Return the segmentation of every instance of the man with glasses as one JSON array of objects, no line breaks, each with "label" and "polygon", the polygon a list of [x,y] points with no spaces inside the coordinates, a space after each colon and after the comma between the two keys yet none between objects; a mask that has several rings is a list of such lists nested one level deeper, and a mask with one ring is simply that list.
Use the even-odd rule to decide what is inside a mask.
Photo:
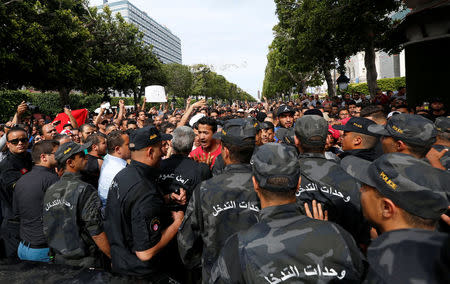
[{"label": "man with glasses", "polygon": [[43,232],[42,212],[44,195],[47,188],[59,180],[55,170],[57,163],[54,155],[59,146],[59,142],[52,140],[45,140],[36,143],[33,147],[31,155],[34,163],[32,170],[17,181],[14,191],[13,198],[13,209],[14,213],[20,220],[20,243],[18,249],[18,257],[23,260],[49,262],[49,249],[47,244],[47,240]]},{"label": "man with glasses", "polygon": [[18,223],[13,220],[12,204],[14,187],[18,179],[27,172],[31,170],[32,165],[31,156],[27,151],[28,145],[28,139],[26,131],[22,128],[17,127],[13,127],[6,135],[8,151],[5,158],[0,163],[0,195],[2,214],[1,239],[2,237],[3,243],[0,247],[0,253],[2,257],[6,257],[10,259],[17,259],[17,249],[19,242],[19,228]]}]

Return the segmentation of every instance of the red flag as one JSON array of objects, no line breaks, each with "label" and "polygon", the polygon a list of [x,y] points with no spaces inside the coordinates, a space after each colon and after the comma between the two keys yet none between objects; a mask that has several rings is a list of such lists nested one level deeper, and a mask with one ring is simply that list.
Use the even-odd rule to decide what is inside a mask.
[{"label": "red flag", "polygon": [[[77,122],[78,126],[80,126],[85,123],[88,114],[88,110],[86,109],[80,109],[78,110],[72,110],[71,113],[74,117]],[[56,129],[59,134],[63,129],[63,126],[68,123],[70,123],[70,120],[68,115],[64,113],[59,113],[52,122],[58,121],[62,122],[56,126]]]}]

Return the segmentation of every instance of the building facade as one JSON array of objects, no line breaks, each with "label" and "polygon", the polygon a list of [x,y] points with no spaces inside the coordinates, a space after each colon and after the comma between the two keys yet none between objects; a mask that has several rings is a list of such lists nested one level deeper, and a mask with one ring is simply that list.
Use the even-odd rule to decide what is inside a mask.
[{"label": "building facade", "polygon": [[144,35],[143,39],[146,44],[153,46],[153,51],[163,64],[174,63],[182,64],[181,42],[180,38],[175,35],[166,27],[160,24],[153,19],[145,12],[139,9],[127,0],[121,0],[113,2],[103,1],[104,5],[97,6],[99,12],[101,12],[104,6],[108,5],[113,14],[120,13],[126,22],[136,25],[138,28]]},{"label": "building facade", "polygon": [[[377,79],[400,77],[405,77],[405,55],[404,50],[399,54],[390,55],[384,52],[376,52],[375,64],[378,76]],[[358,52],[357,54],[352,56],[347,60],[346,65],[346,74],[349,78],[351,83],[363,83],[367,82],[366,76],[367,74],[364,61],[364,52]]]}]

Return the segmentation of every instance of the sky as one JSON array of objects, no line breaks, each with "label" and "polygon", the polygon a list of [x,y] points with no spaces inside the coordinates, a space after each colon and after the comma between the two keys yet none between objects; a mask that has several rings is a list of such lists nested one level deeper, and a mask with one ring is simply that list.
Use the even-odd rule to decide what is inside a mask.
[{"label": "sky", "polygon": [[[273,26],[278,22],[275,13],[275,5],[273,0],[128,0],[139,9],[144,11],[155,20],[168,28],[181,39],[182,51],[182,63],[186,65],[201,64],[211,65],[214,71],[224,76],[229,81],[234,83],[256,98],[258,90],[262,92],[264,73],[267,62],[268,47],[273,39]],[[101,5],[103,0],[90,0],[90,5]],[[109,0],[110,4],[118,0]]]}]

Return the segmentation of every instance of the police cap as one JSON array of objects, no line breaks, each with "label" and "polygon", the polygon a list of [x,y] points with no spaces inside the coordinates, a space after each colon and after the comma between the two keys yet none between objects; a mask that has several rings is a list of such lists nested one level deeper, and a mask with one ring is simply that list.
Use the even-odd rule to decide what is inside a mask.
[{"label": "police cap", "polygon": [[392,137],[410,144],[418,146],[431,146],[435,142],[437,133],[433,122],[420,115],[406,114],[396,114],[390,118],[385,126],[375,124],[368,127],[369,132],[380,135]]},{"label": "police cap", "polygon": [[[266,190],[277,192],[281,192],[295,190],[298,184],[300,173],[300,169],[295,148],[285,145],[277,143],[267,143],[257,148],[253,155],[250,163],[252,166],[254,176],[260,187]],[[283,178],[289,182],[286,183],[280,183],[270,182],[277,178]]]},{"label": "police cap", "polygon": [[390,199],[401,208],[413,215],[428,219],[439,219],[441,214],[445,212],[449,203],[446,195],[450,181],[450,174],[444,171],[434,168],[425,162],[418,159],[410,155],[399,153],[390,153],[383,155],[373,162],[371,162],[351,156],[345,158],[347,162],[344,168],[348,173],[357,179],[366,184],[377,189],[382,195]]}]

